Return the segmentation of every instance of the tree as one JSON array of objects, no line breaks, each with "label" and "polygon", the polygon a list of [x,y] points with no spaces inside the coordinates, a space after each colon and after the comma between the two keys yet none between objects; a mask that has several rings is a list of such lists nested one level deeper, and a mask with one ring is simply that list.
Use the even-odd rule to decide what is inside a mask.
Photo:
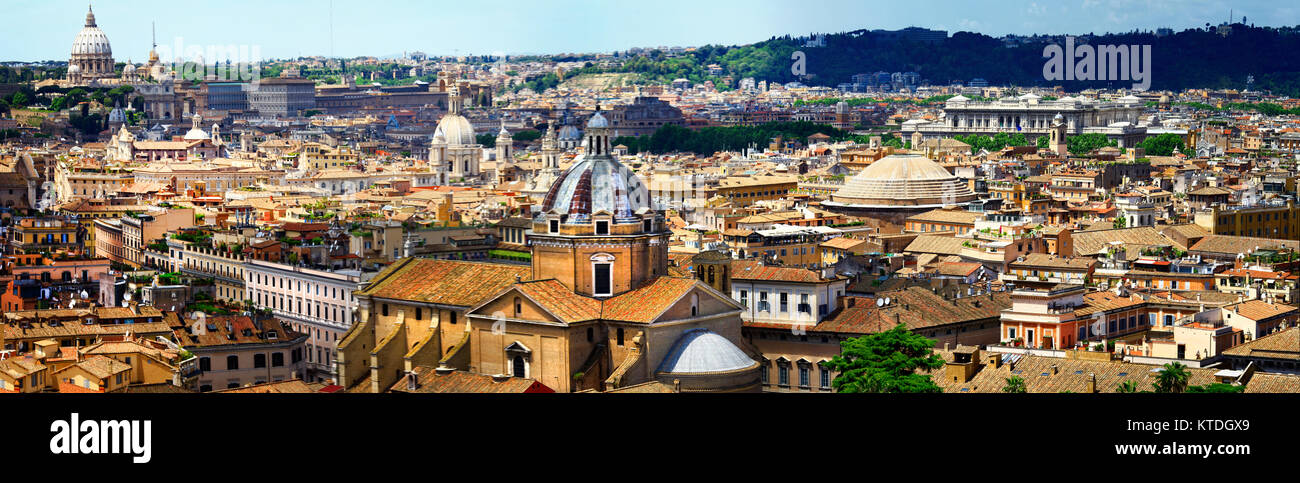
[{"label": "tree", "polygon": [[1076,136],[1067,136],[1066,141],[1068,153],[1075,155],[1085,155],[1097,149],[1108,146],[1117,146],[1117,142],[1108,138],[1105,134],[1095,133],[1089,133]]},{"label": "tree", "polygon": [[1036,140],[1036,145],[1038,149],[1048,149],[1049,145],[1049,141],[1047,136],[1039,136]]},{"label": "tree", "polygon": [[848,393],[937,393],[941,391],[928,374],[918,374],[917,370],[928,371],[942,367],[944,363],[943,359],[933,353],[934,341],[909,331],[902,323],[890,330],[849,339],[840,343],[842,352],[827,363],[827,367],[840,373],[832,383],[837,392]]},{"label": "tree", "polygon": [[1113,228],[1118,229],[1122,229],[1126,227],[1126,218],[1122,216],[1117,216],[1113,223]]},{"label": "tree", "polygon": [[1025,381],[1018,376],[1013,376],[1005,379],[1005,384],[1002,388],[1001,391],[1005,393],[1027,393],[1027,387]]},{"label": "tree", "polygon": [[1138,393],[1137,387],[1138,387],[1136,382],[1132,380],[1126,380],[1117,385],[1116,390],[1117,393]]},{"label": "tree", "polygon": [[1184,143],[1182,137],[1173,133],[1167,133],[1147,138],[1138,144],[1138,147],[1143,148],[1146,155],[1157,156],[1170,156],[1184,149]]},{"label": "tree", "polygon": [[1212,383],[1212,384],[1200,386],[1189,386],[1186,392],[1191,393],[1243,393],[1246,386],[1221,383]]},{"label": "tree", "polygon": [[1164,365],[1158,375],[1157,380],[1153,385],[1155,392],[1162,393],[1181,393],[1185,391],[1187,387],[1190,374],[1186,366],[1178,362],[1172,362]]}]

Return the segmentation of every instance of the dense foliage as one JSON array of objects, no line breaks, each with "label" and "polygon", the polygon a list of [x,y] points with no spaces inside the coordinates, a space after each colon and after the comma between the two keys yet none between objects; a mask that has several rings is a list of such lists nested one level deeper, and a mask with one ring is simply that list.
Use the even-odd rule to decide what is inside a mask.
[{"label": "dense foliage", "polygon": [[[708,127],[696,130],[674,125],[664,125],[651,135],[635,137],[626,136],[615,138],[612,145],[627,145],[630,154],[645,152],[660,154],[675,152],[690,152],[705,156],[721,151],[738,151],[749,147],[766,148],[773,139],[779,136],[789,140],[804,142],[808,136],[819,133],[829,136],[834,140],[853,140],[866,143],[866,137],[854,135],[827,125],[804,121],[789,122],[775,122],[754,126]],[[900,148],[902,141],[892,137]]]},{"label": "dense foliage", "polygon": [[[707,65],[718,64],[734,81],[746,77],[783,83],[794,81],[829,86],[850,82],[852,76],[858,73],[916,71],[929,83],[941,85],[983,77],[992,85],[1052,86],[1063,82],[1044,80],[1042,53],[1047,41],[1030,42],[1009,48],[1001,39],[972,32],[956,32],[940,42],[913,42],[894,35],[860,30],[825,35],[826,47],[804,48],[805,39],[783,36],[745,46],[705,46],[674,58],[655,51],[609,68],[587,67],[590,72],[637,72],[659,82],[681,77],[697,82],[717,78],[709,75]],[[1228,36],[1217,34],[1214,27],[1187,30],[1159,37],[1149,31],[1093,35],[1090,45],[1151,45],[1151,89],[1181,90],[1188,88],[1245,88],[1247,77],[1254,75],[1254,88],[1292,96],[1300,95],[1300,56],[1279,56],[1274,53],[1300,51],[1300,35],[1290,28],[1256,27],[1236,23]],[[1128,88],[1133,81],[1065,81],[1067,90],[1091,88]],[[807,54],[807,76],[800,77],[791,72],[791,55],[798,50]],[[554,87],[560,79],[549,74],[528,87],[537,88]]]},{"label": "dense foliage", "polygon": [[835,391],[845,393],[936,393],[942,391],[929,375],[917,372],[938,369],[944,365],[944,360],[933,352],[934,341],[909,331],[902,323],[890,330],[841,341],[841,353],[826,363],[827,367],[840,373],[832,383]]}]

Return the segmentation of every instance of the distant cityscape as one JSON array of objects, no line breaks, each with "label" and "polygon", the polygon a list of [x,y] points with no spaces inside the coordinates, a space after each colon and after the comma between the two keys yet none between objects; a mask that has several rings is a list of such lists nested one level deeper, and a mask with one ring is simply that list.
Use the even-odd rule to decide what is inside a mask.
[{"label": "distant cityscape", "polygon": [[[1156,57],[1149,90],[1105,76],[1058,82],[1042,77],[1044,45],[1203,46],[1207,53],[1259,44],[1281,49],[1300,44],[1295,28],[1256,27],[1242,18],[1177,32],[1167,27],[1120,34],[993,37],[917,27],[780,37],[747,46],[648,47],[598,54],[439,57],[413,51],[396,58],[180,59],[159,52],[115,53],[109,39],[123,34],[88,10],[46,22],[81,23],[66,62],[4,63],[0,74],[0,393],[753,393],[902,392],[963,393],[1300,392],[1300,209],[1296,202],[1300,137],[1300,67],[1280,53],[1268,62],[1209,55],[1185,62]],[[901,375],[871,355],[909,351],[924,347]]]}]

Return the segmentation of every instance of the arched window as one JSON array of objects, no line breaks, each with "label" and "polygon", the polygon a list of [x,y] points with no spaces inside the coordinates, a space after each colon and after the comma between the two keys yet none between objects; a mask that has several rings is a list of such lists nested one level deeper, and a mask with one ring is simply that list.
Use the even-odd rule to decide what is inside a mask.
[{"label": "arched window", "polygon": [[693,317],[698,316],[699,297],[698,294],[692,294],[691,301],[691,316]]},{"label": "arched window", "polygon": [[522,299],[519,297],[514,297],[514,316],[517,318],[521,316],[522,310]]}]

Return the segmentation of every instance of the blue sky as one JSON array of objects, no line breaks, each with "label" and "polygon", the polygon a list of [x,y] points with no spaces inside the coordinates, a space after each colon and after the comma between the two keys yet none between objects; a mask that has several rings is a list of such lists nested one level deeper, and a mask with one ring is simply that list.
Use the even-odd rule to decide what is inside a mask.
[{"label": "blue sky", "polygon": [[[854,0],[659,0],[636,2],[617,0],[496,0],[490,1],[334,0],[333,54],[344,58],[363,55],[390,56],[418,50],[437,55],[603,52],[639,47],[750,43],[777,35],[915,26],[1000,35],[1011,33],[1097,33],[1168,27],[1178,30],[1226,20],[1231,8],[1236,22],[1246,15],[1250,24],[1277,26],[1300,24],[1300,4],[1290,1],[1246,0],[981,0],[959,1],[924,0],[894,1]],[[173,45],[179,36],[185,45],[257,45],[263,58],[331,54],[329,0],[234,0],[212,1],[101,0],[94,2],[97,21],[110,40],[117,60],[145,61],[150,43],[150,21],[157,21],[159,44]],[[0,34],[0,61],[66,60],[72,39],[84,23],[85,0],[2,0],[7,22]]]}]

